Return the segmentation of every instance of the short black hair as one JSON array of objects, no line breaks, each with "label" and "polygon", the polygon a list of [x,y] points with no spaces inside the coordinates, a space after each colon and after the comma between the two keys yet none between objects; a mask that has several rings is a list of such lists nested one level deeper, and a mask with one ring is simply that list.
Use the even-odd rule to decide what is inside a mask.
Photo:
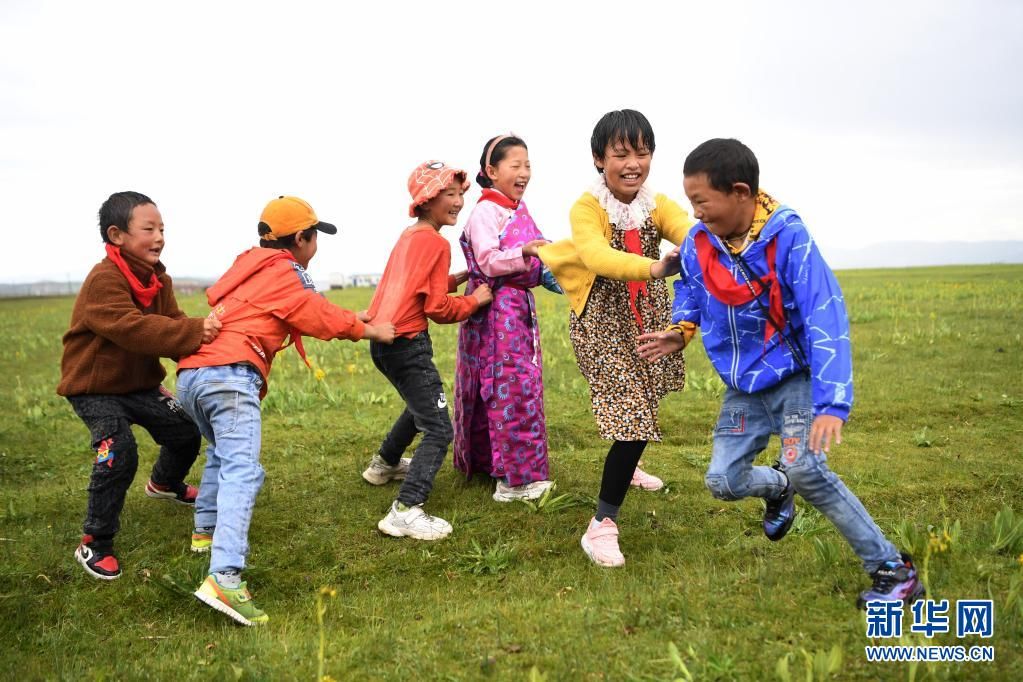
[{"label": "short black hair", "polygon": [[759,189],[759,164],[753,152],[745,145],[737,139],[714,138],[706,141],[695,148],[685,159],[683,171],[684,176],[690,176],[702,173],[706,174],[711,187],[722,192],[731,193],[734,182],[742,182],[749,186],[752,194],[756,195]]},{"label": "short black hair", "polygon": [[491,145],[498,136],[489,139],[483,149],[480,159],[480,170],[476,177],[477,184],[484,188],[489,188],[493,187],[493,181],[486,175],[486,166],[491,165],[496,166],[504,159],[507,154],[509,149],[515,147],[522,147],[528,150],[526,143],[519,137],[509,135],[496,144],[490,154],[490,159],[486,158]]},{"label": "short black hair", "polygon": [[[268,239],[264,239],[264,236],[268,235],[271,229],[267,223],[260,222],[257,229],[260,237],[259,245],[263,248],[284,249],[289,249],[295,244],[297,232],[295,233],[281,237],[275,240]],[[300,231],[306,240],[310,240],[317,229],[316,225]]]},{"label": "short black hair", "polygon": [[135,207],[150,204],[156,206],[155,202],[147,196],[138,192],[130,191],[122,191],[110,195],[107,200],[103,202],[98,213],[99,226],[102,239],[106,243],[111,243],[106,230],[112,225],[127,233],[132,213]]},{"label": "short black hair", "polygon": [[647,118],[639,111],[627,109],[608,112],[598,121],[593,130],[590,142],[592,155],[596,158],[603,160],[608,145],[628,143],[633,149],[637,149],[643,144],[652,154],[655,148],[655,139],[653,129]]}]

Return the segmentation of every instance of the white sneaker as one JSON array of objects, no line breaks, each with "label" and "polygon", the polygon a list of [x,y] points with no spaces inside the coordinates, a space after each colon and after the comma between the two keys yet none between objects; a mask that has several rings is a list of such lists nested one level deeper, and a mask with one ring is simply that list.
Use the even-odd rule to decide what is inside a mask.
[{"label": "white sneaker", "polygon": [[497,482],[495,491],[493,495],[493,499],[498,502],[508,502],[518,500],[533,500],[539,498],[549,489],[554,485],[554,482],[549,480],[541,481],[536,481],[517,486],[508,486],[504,481],[499,479]]},{"label": "white sneaker", "polygon": [[401,480],[406,478],[411,461],[411,458],[401,458],[398,464],[391,466],[379,455],[374,455],[369,464],[368,468],[362,473],[362,477],[369,483],[373,485],[382,485],[392,480]]},{"label": "white sneaker", "polygon": [[396,500],[392,505],[387,515],[378,522],[378,528],[382,533],[396,537],[406,536],[422,540],[435,540],[445,538],[452,530],[452,526],[446,521],[438,517],[431,516],[422,510],[422,505],[415,505],[404,511],[398,510],[398,504]]}]

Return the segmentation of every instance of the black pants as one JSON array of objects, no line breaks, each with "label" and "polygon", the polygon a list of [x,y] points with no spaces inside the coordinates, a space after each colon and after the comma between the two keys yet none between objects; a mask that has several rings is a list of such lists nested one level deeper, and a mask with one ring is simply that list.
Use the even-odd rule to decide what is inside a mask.
[{"label": "black pants", "polygon": [[90,430],[92,448],[97,452],[90,479],[87,512],[83,529],[84,533],[100,537],[112,537],[120,529],[119,518],[128,489],[134,478],[138,465],[137,444],[131,429],[133,423],[146,429],[161,448],[151,474],[152,481],[158,485],[174,487],[181,484],[198,455],[200,444],[200,435],[195,425],[172,395],[160,386],[155,389],[120,395],[81,395],[67,397],[73,409]]},{"label": "black pants", "polygon": [[453,439],[453,430],[441,379],[433,360],[432,344],[428,333],[424,331],[412,338],[396,338],[391,345],[371,342],[370,351],[374,364],[396,389],[405,403],[405,408],[395,422],[380,448],[379,455],[391,465],[396,465],[417,434],[422,433],[423,437],[415,452],[408,474],[399,491],[397,500],[408,506],[425,503],[432,489],[433,482]]}]

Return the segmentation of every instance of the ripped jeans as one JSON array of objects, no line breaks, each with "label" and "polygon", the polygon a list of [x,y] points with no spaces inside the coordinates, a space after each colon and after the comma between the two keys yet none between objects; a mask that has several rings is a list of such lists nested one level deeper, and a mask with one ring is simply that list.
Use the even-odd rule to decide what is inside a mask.
[{"label": "ripped jeans", "polygon": [[[711,462],[705,477],[706,485],[716,499],[732,501],[748,497],[775,499],[784,491],[787,477],[797,492],[835,525],[861,560],[866,571],[870,574],[885,561],[899,559],[899,551],[884,536],[862,504],[837,475],[828,468],[824,451],[817,456],[809,450],[809,437],[813,416],[810,378],[804,373],[791,376],[771,388],[752,394],[727,388],[715,430]],[[778,434],[781,439],[778,463],[780,470],[766,466],[753,466],[754,459],[767,447],[771,434]]]}]

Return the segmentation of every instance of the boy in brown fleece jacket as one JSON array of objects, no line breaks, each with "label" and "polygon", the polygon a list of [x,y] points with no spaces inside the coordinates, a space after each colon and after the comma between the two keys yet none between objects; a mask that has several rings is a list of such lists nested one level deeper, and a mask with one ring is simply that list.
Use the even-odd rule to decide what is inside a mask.
[{"label": "boy in brown fleece jacket", "polygon": [[114,580],[122,574],[113,550],[113,539],[119,528],[119,516],[138,465],[137,445],[130,426],[135,423],[146,429],[161,448],[145,490],[149,497],[193,505],[197,491],[183,481],[198,454],[201,438],[195,425],[161,383],[166,374],[158,358],[188,355],[215,338],[221,325],[216,319],[186,317],[176,303],[171,280],[159,258],[164,245],[162,218],[153,200],[137,192],[112,193],[99,210],[99,227],[108,255],[89,273],[76,299],[68,332],[64,336],[60,383],[56,392],[66,398],[89,429],[96,456],[92,469],[83,537],[74,557],[92,577]]}]

